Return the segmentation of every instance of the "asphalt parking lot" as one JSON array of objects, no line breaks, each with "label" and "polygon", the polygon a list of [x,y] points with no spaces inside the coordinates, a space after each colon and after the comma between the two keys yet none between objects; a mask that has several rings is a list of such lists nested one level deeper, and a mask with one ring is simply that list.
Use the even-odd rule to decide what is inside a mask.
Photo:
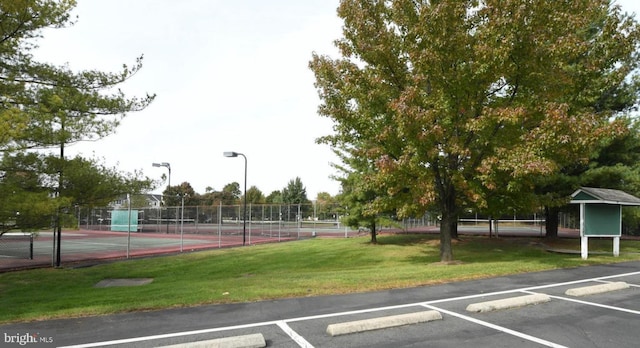
[{"label": "asphalt parking lot", "polygon": [[[31,323],[0,326],[0,333],[36,332],[53,340],[50,346],[65,347],[155,347],[180,344],[187,347],[194,342],[225,339],[236,340],[234,344],[242,344],[241,338],[251,335],[262,337],[266,347],[546,347],[637,347],[640,324],[640,261],[616,264],[582,267],[414,288],[335,296],[312,297],[227,305],[220,305]],[[385,318],[406,314],[410,316],[423,311],[437,311],[442,319],[406,325],[332,336],[327,330],[329,326],[355,322],[376,323]],[[468,311],[468,305],[532,295],[540,293],[549,298],[549,302],[486,312]],[[583,296],[567,295],[566,290],[614,283],[623,281],[628,287],[617,290]]]}]

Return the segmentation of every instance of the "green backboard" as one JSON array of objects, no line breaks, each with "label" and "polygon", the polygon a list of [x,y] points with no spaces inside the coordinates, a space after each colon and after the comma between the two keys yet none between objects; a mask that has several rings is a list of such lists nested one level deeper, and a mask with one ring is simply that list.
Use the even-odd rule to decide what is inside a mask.
[{"label": "green backboard", "polygon": [[[128,210],[113,210],[111,213],[111,231],[121,231],[136,232],[138,228],[138,210],[132,210],[130,215]],[[129,223],[129,215],[131,216],[131,220]],[[130,225],[130,230],[127,229]]]},{"label": "green backboard", "polygon": [[584,218],[584,236],[621,236],[621,205],[601,204],[585,204],[584,207],[585,211]]}]

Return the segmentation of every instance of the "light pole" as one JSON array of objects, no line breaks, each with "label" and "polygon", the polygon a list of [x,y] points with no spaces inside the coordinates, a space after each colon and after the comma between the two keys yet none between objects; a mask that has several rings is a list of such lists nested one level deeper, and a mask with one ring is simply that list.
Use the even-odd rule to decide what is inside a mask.
[{"label": "light pole", "polygon": [[246,243],[246,231],[247,209],[247,159],[245,155],[241,153],[235,152],[225,152],[222,154],[226,157],[234,157],[243,156],[245,164],[244,177],[244,201],[243,222],[243,247]]},{"label": "light pole", "polygon": [[[159,163],[152,163],[152,166],[155,167],[166,167],[168,170],[168,177],[167,194],[170,187],[171,169],[170,163],[166,162],[163,162]],[[169,220],[167,215],[167,228],[166,232],[168,235],[169,224]],[[159,216],[161,222],[161,215],[160,217]]]},{"label": "light pole", "polygon": [[187,194],[186,193],[182,193],[177,195],[181,197],[181,216],[180,235],[181,244],[180,248],[180,252],[183,252],[183,235],[184,215],[184,204],[185,196],[187,196]]}]

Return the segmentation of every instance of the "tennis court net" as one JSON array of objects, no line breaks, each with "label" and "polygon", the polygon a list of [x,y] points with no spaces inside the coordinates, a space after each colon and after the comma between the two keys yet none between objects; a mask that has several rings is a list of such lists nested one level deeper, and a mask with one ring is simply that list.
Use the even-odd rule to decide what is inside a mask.
[{"label": "tennis court net", "polygon": [[33,241],[34,237],[33,233],[13,232],[8,232],[0,235],[0,258],[22,258],[33,259]]}]

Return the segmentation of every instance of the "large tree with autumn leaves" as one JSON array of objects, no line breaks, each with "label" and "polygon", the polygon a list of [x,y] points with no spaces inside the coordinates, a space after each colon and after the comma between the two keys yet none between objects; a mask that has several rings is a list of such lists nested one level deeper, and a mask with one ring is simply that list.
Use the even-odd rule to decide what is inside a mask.
[{"label": "large tree with autumn leaves", "polygon": [[361,189],[382,193],[368,203],[366,209],[372,212],[396,209],[401,217],[436,209],[441,215],[441,261],[453,261],[451,238],[456,233],[457,219],[462,209],[470,206],[488,209],[504,200],[499,197],[518,195],[519,202],[530,201],[535,177],[552,174],[564,166],[587,160],[597,148],[625,131],[624,123],[616,121],[612,110],[595,107],[596,103],[633,80],[633,71],[637,66],[640,31],[636,22],[607,0],[548,1],[544,0],[341,0],[337,13],[344,21],[343,36],[335,42],[341,56],[337,58],[314,53],[310,66],[314,73],[321,101],[318,113],[333,120],[335,133],[318,139],[376,169],[363,171]]}]

